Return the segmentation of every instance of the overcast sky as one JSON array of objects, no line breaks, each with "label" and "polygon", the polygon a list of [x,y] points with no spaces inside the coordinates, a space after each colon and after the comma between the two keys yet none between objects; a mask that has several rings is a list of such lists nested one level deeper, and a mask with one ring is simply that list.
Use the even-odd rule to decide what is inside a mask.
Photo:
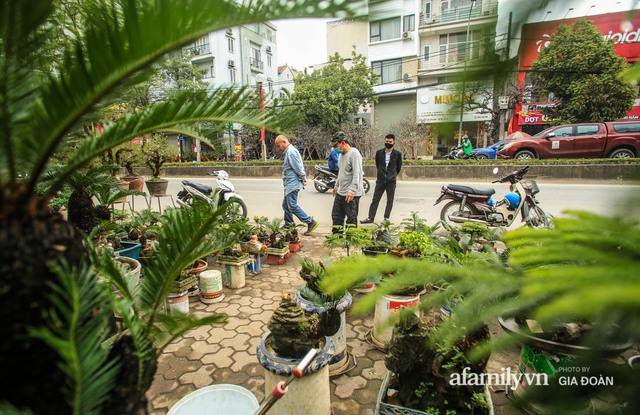
[{"label": "overcast sky", "polygon": [[277,65],[280,66],[287,64],[298,70],[301,70],[308,66],[326,62],[327,61],[326,40],[326,22],[332,19],[288,19],[273,21],[277,28]]}]

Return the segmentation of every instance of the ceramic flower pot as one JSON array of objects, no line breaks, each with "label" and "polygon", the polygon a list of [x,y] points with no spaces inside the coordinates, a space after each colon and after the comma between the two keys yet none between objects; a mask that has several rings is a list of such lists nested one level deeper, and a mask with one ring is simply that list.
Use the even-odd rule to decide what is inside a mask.
[{"label": "ceramic flower pot", "polygon": [[[317,355],[304,371],[303,376],[288,385],[289,390],[272,408],[275,413],[282,415],[326,415],[331,414],[329,372],[329,365],[334,352],[334,346],[330,338],[326,337]],[[265,368],[265,395],[270,394],[279,381],[287,381],[302,359],[288,359],[277,356],[270,346],[271,333],[267,332],[263,337],[256,351],[259,363]]]}]

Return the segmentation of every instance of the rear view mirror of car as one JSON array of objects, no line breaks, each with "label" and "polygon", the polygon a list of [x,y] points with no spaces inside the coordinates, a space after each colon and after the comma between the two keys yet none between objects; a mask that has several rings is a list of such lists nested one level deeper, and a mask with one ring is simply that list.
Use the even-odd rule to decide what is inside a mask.
[{"label": "rear view mirror of car", "polygon": [[549,139],[555,137],[555,133],[553,132],[548,133],[545,137],[545,138]]}]

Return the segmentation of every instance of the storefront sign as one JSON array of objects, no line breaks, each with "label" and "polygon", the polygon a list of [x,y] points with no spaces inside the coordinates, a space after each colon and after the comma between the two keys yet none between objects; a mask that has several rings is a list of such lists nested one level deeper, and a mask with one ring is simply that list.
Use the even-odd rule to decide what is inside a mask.
[{"label": "storefront sign", "polygon": [[[615,43],[614,47],[616,55],[626,58],[628,62],[636,62],[640,56],[640,25],[637,19],[631,24],[627,23],[631,16],[626,12],[620,12],[591,16],[587,16],[588,20],[592,21],[601,32],[605,40],[613,39]],[[561,24],[570,25],[576,22],[578,18],[560,20],[526,24],[522,27],[522,41],[520,45],[520,69],[529,69],[537,58],[541,50],[550,45],[550,38]]]},{"label": "storefront sign", "polygon": [[[518,118],[517,125],[528,124],[547,124],[551,122],[548,116],[543,114],[542,108],[547,107],[553,107],[557,103],[531,103],[531,104],[522,104],[522,110],[516,112]],[[636,98],[634,105],[631,110],[627,111],[626,116],[619,120],[636,120],[640,119],[640,98]]]},{"label": "storefront sign", "polygon": [[534,103],[526,104],[522,105],[522,110],[517,112],[518,120],[518,125],[523,124],[545,124],[550,123],[549,117],[542,112],[544,108],[554,107],[556,105],[555,101],[550,103]]},{"label": "storefront sign", "polygon": [[[461,93],[455,89],[454,84],[445,84],[419,89],[417,95],[418,99],[416,109],[417,123],[432,123],[455,122],[459,121],[460,117],[460,110],[459,105],[461,98]],[[463,122],[469,122],[486,121],[491,119],[491,114],[488,112],[483,112],[479,109],[474,111],[465,111],[463,115]],[[467,96],[468,101],[474,98]]]}]

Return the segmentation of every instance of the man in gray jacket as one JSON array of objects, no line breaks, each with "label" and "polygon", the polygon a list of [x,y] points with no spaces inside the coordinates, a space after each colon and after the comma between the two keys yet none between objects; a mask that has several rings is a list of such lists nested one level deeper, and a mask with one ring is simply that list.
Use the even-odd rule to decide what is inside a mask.
[{"label": "man in gray jacket", "polygon": [[342,152],[339,162],[339,171],[333,191],[334,201],[332,211],[332,215],[333,233],[341,232],[345,224],[345,218],[347,225],[352,225],[357,227],[357,221],[360,197],[364,194],[363,177],[362,157],[358,149],[352,147],[346,138],[346,134],[340,132],[336,134],[337,139],[336,143]]}]

